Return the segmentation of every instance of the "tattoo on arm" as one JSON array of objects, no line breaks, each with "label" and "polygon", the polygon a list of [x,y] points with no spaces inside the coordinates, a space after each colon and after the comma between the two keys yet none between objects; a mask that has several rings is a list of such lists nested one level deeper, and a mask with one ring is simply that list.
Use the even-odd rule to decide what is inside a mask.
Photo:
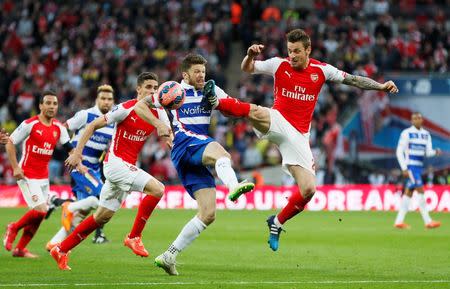
[{"label": "tattoo on arm", "polygon": [[351,75],[352,74],[347,74],[343,82],[345,84],[368,90],[381,90],[382,86],[382,84],[381,84],[376,81],[366,77]]}]

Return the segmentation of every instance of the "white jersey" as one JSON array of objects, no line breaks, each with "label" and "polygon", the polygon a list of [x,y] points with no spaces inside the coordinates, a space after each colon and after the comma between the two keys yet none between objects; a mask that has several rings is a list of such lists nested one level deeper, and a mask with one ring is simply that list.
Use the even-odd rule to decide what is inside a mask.
[{"label": "white jersey", "polygon": [[[113,134],[115,125],[114,124],[110,124],[95,131],[86,144],[82,152],[83,160],[83,165],[96,171],[100,171],[100,158],[103,152],[107,150]],[[88,109],[77,112],[72,118],[68,119],[66,123],[69,130],[74,131],[75,133],[71,141],[73,146],[75,147],[84,132],[87,125],[103,114],[96,105]]]},{"label": "white jersey", "polygon": [[431,135],[424,128],[418,129],[412,126],[402,131],[398,144],[396,152],[397,158],[401,168],[403,171],[408,169],[408,167],[412,166],[419,167],[423,167],[423,162],[425,157],[435,156],[436,152],[432,147]]}]

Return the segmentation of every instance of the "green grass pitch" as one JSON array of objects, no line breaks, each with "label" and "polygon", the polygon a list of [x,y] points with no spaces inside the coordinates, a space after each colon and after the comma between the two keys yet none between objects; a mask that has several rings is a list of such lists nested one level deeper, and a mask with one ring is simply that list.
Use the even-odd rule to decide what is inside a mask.
[{"label": "green grass pitch", "polygon": [[[292,220],[286,226],[287,233],[281,235],[280,250],[272,253],[267,244],[268,230],[264,219],[272,212],[262,211],[218,211],[216,222],[209,228],[185,251],[178,256],[180,276],[169,276],[162,270],[153,266],[153,258],[165,250],[183,226],[196,212],[189,210],[156,210],[149,222],[143,236],[144,243],[151,254],[149,258],[136,257],[122,242],[124,237],[131,227],[136,211],[121,209],[106,227],[106,234],[113,241],[104,245],[93,245],[90,237],[73,251],[69,263],[72,268],[70,272],[59,271],[56,264],[44,249],[46,243],[59,227],[60,211],[56,211],[50,220],[44,222],[29,246],[29,250],[40,255],[38,259],[11,258],[11,253],[2,248],[0,252],[0,288],[102,288],[330,288],[450,288],[450,213],[432,214],[433,219],[442,221],[443,227],[433,230],[426,230],[418,213],[408,213],[406,221],[413,226],[411,230],[402,231],[392,228],[395,212],[306,212]],[[26,209],[0,209],[0,223],[3,231],[6,224],[20,217]]]}]

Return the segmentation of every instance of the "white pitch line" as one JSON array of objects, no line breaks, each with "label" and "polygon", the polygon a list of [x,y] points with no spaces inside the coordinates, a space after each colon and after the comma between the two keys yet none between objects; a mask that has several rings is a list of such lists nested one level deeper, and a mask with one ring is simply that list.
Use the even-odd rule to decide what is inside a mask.
[{"label": "white pitch line", "polygon": [[128,282],[106,283],[28,283],[0,284],[0,287],[46,287],[69,286],[91,287],[104,286],[149,286],[172,285],[181,285],[179,286],[188,285],[236,285],[281,284],[354,284],[368,284],[372,283],[375,284],[392,283],[396,284],[403,283],[407,284],[410,283],[450,283],[450,280],[351,280],[347,281],[335,280],[329,280],[327,281],[240,281],[218,282]]}]

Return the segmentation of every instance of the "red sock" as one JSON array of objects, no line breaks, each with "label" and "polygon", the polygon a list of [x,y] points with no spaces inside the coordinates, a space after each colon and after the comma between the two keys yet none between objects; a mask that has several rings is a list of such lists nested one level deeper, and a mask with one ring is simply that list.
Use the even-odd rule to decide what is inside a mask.
[{"label": "red sock", "polygon": [[222,98],[224,99],[219,99],[219,104],[216,109],[228,115],[234,116],[237,117],[246,117],[249,115],[250,109],[250,104],[248,103],[242,102],[239,100],[235,98]]},{"label": "red sock", "polygon": [[41,219],[41,215],[44,214],[45,217],[45,213],[32,209],[25,213],[18,221],[14,223],[14,228],[17,230],[19,230],[27,225],[31,224],[34,220]]},{"label": "red sock", "polygon": [[28,244],[34,236],[45,216],[46,216],[46,212],[35,211],[37,216],[32,220],[31,220],[29,224],[24,227],[24,230],[22,235],[18,243],[17,244],[16,248],[23,250]]},{"label": "red sock", "polygon": [[283,208],[277,216],[278,221],[282,224],[283,224],[288,220],[301,212],[309,201],[311,199],[305,199],[298,190],[291,195],[291,196],[288,200],[288,204]]},{"label": "red sock", "polygon": [[156,196],[146,195],[142,200],[139,206],[137,214],[134,222],[133,227],[129,235],[129,239],[130,238],[140,237],[148,219],[156,206],[160,200],[160,198],[154,197]]},{"label": "red sock", "polygon": [[65,253],[76,246],[80,243],[91,233],[101,226],[95,222],[95,220],[92,214],[91,216],[87,218],[77,226],[74,230],[65,240],[61,242],[60,246],[60,251],[65,252]]}]

